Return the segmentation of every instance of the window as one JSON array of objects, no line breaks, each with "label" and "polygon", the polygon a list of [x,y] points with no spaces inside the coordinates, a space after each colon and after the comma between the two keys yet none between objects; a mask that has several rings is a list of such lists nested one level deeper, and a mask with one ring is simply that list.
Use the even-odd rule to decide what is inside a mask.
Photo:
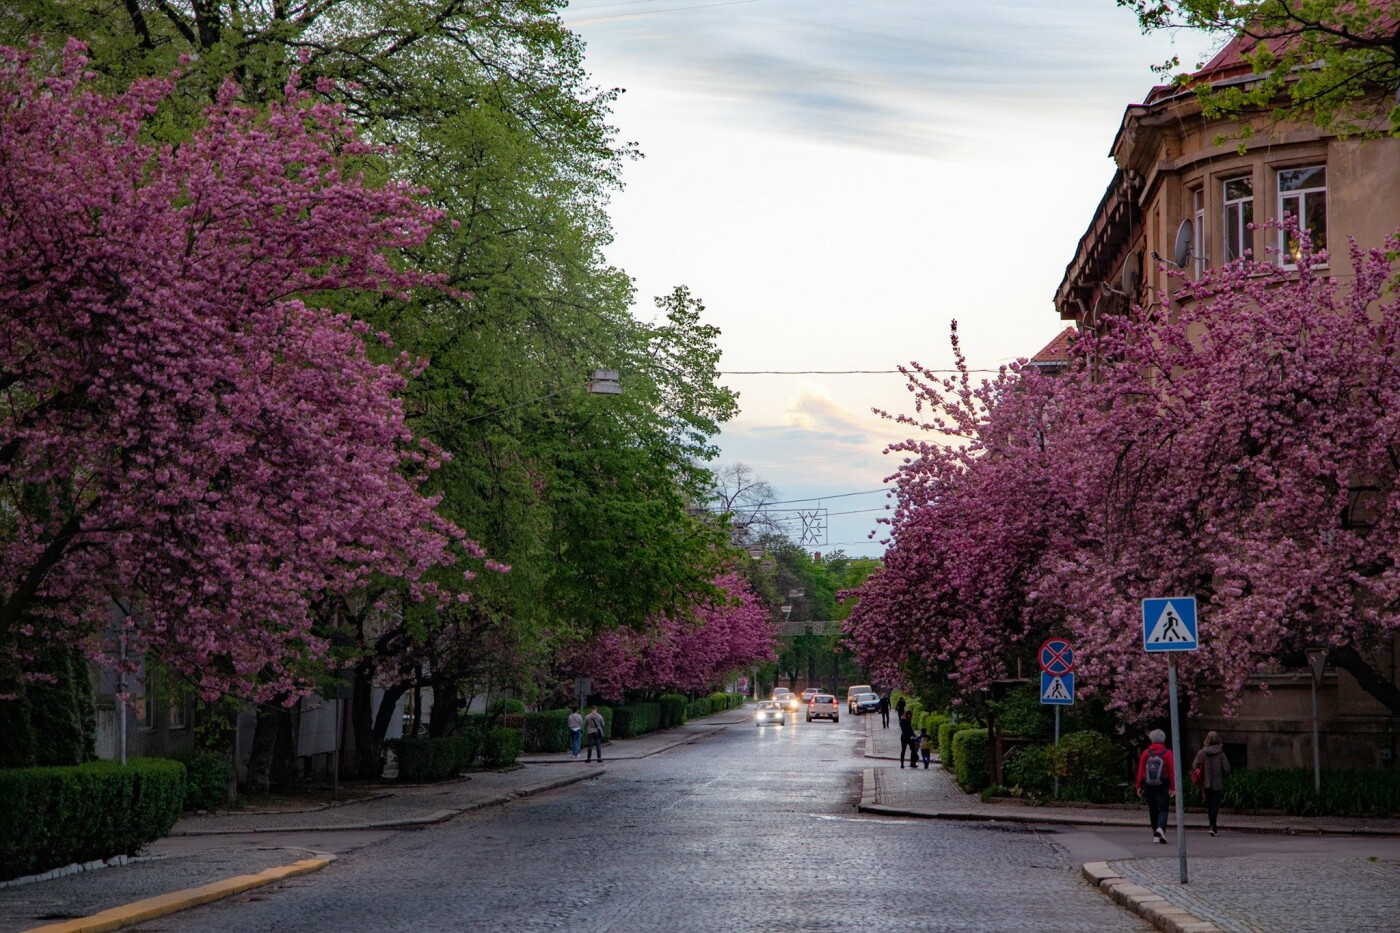
[{"label": "window", "polygon": [[135,715],[138,726],[143,729],[152,729],[155,725],[155,699],[151,684],[143,678],[140,691],[133,699]]},{"label": "window", "polygon": [[1192,219],[1193,225],[1191,246],[1193,266],[1193,278],[1199,279],[1203,273],[1205,266],[1205,214],[1204,189],[1199,187],[1191,190],[1192,206]]},{"label": "window", "polygon": [[1224,263],[1237,262],[1253,252],[1253,231],[1248,228],[1253,221],[1253,192],[1252,177],[1247,176],[1223,181],[1224,222]]},{"label": "window", "polygon": [[170,701],[169,712],[168,728],[173,730],[184,729],[187,725],[185,702],[182,698],[172,697]]},{"label": "window", "polygon": [[[1313,253],[1326,249],[1326,166],[1310,166],[1283,170],[1278,172],[1279,217],[1286,213],[1296,220],[1300,230],[1306,230],[1310,235]],[[1279,234],[1284,265],[1295,265],[1301,253],[1301,243],[1282,229]]]}]

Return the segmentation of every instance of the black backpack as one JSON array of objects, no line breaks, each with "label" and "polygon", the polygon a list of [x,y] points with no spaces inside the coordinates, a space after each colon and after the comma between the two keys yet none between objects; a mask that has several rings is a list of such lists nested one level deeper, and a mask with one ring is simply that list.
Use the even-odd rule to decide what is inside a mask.
[{"label": "black backpack", "polygon": [[1158,786],[1162,784],[1165,761],[1162,752],[1149,749],[1144,770],[1144,783],[1149,786]]}]

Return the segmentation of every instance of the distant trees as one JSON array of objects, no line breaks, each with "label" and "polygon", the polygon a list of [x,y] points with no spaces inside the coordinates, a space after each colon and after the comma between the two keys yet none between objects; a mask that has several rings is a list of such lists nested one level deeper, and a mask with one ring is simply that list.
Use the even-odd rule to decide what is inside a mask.
[{"label": "distant trees", "polygon": [[849,629],[863,659],[883,674],[932,672],[969,696],[1016,669],[1049,633],[1074,641],[1082,690],[1103,693],[1129,720],[1154,717],[1165,703],[1164,662],[1141,651],[1140,599],[1193,594],[1200,600],[1201,650],[1183,655],[1178,666],[1189,689],[1221,688],[1236,698],[1253,673],[1283,662],[1301,665],[1304,649],[1318,645],[1380,702],[1400,713],[1400,694],[1377,664],[1400,631],[1400,512],[1394,502],[1400,470],[1400,306],[1391,287],[1398,237],[1380,249],[1350,251],[1354,280],[1342,286],[1304,253],[1295,270],[1268,263],[1236,263],[1180,287],[1170,314],[1111,320],[1103,337],[1082,336],[1071,371],[1053,379],[1025,369],[973,386],[967,376],[936,383],[915,367],[909,374],[932,418],[919,424],[933,436],[896,446],[907,458],[899,471],[900,505],[885,566],[862,587]]}]

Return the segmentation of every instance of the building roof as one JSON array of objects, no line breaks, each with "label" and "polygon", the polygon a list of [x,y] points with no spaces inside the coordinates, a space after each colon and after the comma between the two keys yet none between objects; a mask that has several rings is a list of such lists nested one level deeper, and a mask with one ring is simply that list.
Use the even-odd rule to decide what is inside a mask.
[{"label": "building roof", "polygon": [[1043,348],[1030,358],[1029,365],[1042,369],[1057,370],[1062,369],[1069,364],[1071,347],[1079,332],[1073,327],[1066,327]]}]

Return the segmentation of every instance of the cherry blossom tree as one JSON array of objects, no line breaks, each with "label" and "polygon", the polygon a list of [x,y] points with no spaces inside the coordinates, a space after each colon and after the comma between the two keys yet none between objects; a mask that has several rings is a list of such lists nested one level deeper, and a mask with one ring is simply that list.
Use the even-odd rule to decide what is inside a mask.
[{"label": "cherry blossom tree", "polygon": [[[907,662],[948,675],[967,693],[1033,659],[1038,640],[1053,631],[1075,642],[1081,689],[1106,691],[1111,705],[1131,719],[1152,718],[1165,707],[1165,661],[1141,648],[1140,600],[1151,596],[1194,595],[1200,601],[1201,650],[1180,656],[1180,674],[1193,695],[1222,688],[1228,705],[1262,666],[1301,663],[1304,649],[1317,644],[1385,706],[1400,712],[1400,694],[1375,663],[1400,633],[1400,521],[1392,502],[1399,468],[1400,306],[1389,287],[1399,238],[1380,249],[1351,248],[1349,260],[1304,252],[1296,267],[1267,262],[1236,264],[1180,286],[1163,313],[1114,320],[1103,335],[1079,341],[1077,366],[1053,380],[1023,370],[982,386],[916,384],[917,402],[940,413],[928,430],[947,431],[962,444],[946,450],[938,440],[901,445],[913,454],[900,470],[901,508],[886,569],[863,588],[850,630],[862,654],[888,669]],[[1329,277],[1322,263],[1351,270],[1349,282]]]},{"label": "cherry blossom tree", "polygon": [[746,580],[734,572],[726,572],[713,581],[720,595],[697,605],[690,618],[660,618],[644,632],[622,627],[605,631],[569,654],[563,664],[590,676],[594,692],[610,700],[621,700],[626,692],[702,691],[722,681],[729,673],[774,659],[777,630],[769,614]]},{"label": "cherry blossom tree", "polygon": [[235,103],[237,87],[227,83],[192,136],[174,147],[144,141],[173,83],[145,80],[110,98],[91,89],[82,45],[70,43],[60,70],[47,75],[29,51],[0,50],[0,301],[7,319],[0,340],[0,664],[15,674],[42,644],[80,644],[95,655],[111,639],[114,605],[131,608],[120,624],[132,652],[146,652],[194,680],[206,695],[233,690],[261,699],[303,691],[324,645],[311,633],[309,606],[323,594],[353,590],[378,573],[416,581],[427,568],[479,550],[439,516],[416,487],[440,457],[406,431],[396,394],[422,363],[402,355],[388,366],[371,360],[364,326],[314,305],[311,298],[363,289],[398,295],[421,281],[390,261],[395,251],[422,241],[435,219],[405,186],[368,184],[351,166],[374,158],[334,106],[314,104],[291,83],[286,101],[258,111]]}]

